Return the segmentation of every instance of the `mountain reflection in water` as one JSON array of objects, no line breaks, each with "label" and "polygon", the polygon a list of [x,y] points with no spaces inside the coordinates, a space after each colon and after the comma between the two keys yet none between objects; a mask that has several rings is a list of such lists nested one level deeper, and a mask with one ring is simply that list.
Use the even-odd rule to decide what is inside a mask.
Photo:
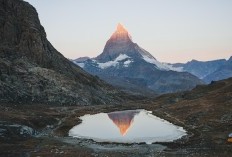
[{"label": "mountain reflection in water", "polygon": [[144,143],[150,144],[154,142],[169,142],[180,138],[185,135],[186,135],[186,131],[181,127],[172,124],[160,118],[155,116],[149,111],[141,109],[139,110],[133,110],[119,111],[107,113],[99,113],[92,115],[87,114],[81,117],[82,123],[75,126],[69,131],[69,136],[78,138],[91,139],[97,142],[105,142],[126,143],[141,143],[146,142]]},{"label": "mountain reflection in water", "polygon": [[131,126],[134,120],[134,116],[140,112],[139,110],[128,110],[130,111],[126,111],[114,112],[108,113],[108,116],[119,129],[122,136],[126,135],[127,132]]}]

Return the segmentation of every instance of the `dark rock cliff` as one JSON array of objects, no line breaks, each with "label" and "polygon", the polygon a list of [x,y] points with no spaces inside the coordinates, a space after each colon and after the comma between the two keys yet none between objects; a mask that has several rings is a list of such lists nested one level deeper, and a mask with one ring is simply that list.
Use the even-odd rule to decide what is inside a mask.
[{"label": "dark rock cliff", "polygon": [[49,103],[72,104],[98,104],[115,103],[121,101],[120,92],[105,83],[97,78],[88,74],[67,59],[55,49],[47,39],[45,31],[39,20],[38,15],[34,7],[33,7],[28,3],[21,0],[0,0],[0,102],[14,102],[21,103],[26,102]]}]

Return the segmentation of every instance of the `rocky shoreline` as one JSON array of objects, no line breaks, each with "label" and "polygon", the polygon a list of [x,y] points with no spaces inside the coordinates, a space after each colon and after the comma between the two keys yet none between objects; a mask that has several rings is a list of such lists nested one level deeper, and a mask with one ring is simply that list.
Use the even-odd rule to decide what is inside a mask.
[{"label": "rocky shoreline", "polygon": [[[166,114],[161,113],[158,107],[152,105],[145,101],[139,102],[129,102],[123,105],[114,105],[106,106],[102,105],[96,106],[87,106],[51,107],[45,105],[37,109],[36,105],[23,105],[19,106],[11,105],[0,105],[2,110],[1,116],[2,115],[1,121],[13,121],[22,125],[31,126],[40,133],[36,136],[26,137],[17,137],[17,135],[13,134],[6,137],[0,137],[1,144],[1,156],[57,156],[61,156],[65,154],[65,156],[72,156],[77,153],[81,156],[139,156],[143,155],[150,156],[154,155],[161,156],[171,156],[175,155],[194,156],[228,156],[231,152],[231,144],[226,142],[218,144],[205,142],[212,139],[203,136],[199,128],[190,127],[181,122],[182,121]],[[183,127],[188,130],[188,136],[177,141],[165,143],[157,143],[149,145],[143,144],[123,144],[103,143],[99,143],[89,140],[77,139],[68,137],[67,134],[69,129],[81,122],[78,117],[88,114],[93,114],[101,112],[107,112],[131,109],[142,109],[140,108],[153,111],[153,114]],[[13,115],[24,112],[17,117]],[[28,113],[32,113],[29,116]]]}]

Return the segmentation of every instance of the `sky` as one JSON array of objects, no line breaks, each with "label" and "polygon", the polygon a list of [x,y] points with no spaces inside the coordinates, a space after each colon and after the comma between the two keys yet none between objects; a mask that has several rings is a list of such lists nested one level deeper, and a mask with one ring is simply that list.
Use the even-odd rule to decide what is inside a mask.
[{"label": "sky", "polygon": [[70,59],[74,59],[85,56],[94,57],[98,56],[102,52],[106,42],[115,30],[118,23],[122,23],[129,32],[132,37],[133,41],[152,54],[158,61],[172,63],[189,61],[193,59],[204,61],[224,58],[228,59],[232,54],[232,0],[119,0],[115,1],[111,0],[26,0],[37,9],[41,23],[44,27],[47,34],[48,40],[52,43],[54,47],[66,57]]}]

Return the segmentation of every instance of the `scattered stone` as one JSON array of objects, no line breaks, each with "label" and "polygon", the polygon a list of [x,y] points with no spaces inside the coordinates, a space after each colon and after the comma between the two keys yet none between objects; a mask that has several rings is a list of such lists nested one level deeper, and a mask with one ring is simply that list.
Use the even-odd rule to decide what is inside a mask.
[{"label": "scattered stone", "polygon": [[231,133],[227,136],[230,138],[232,138],[232,133]]},{"label": "scattered stone", "polygon": [[232,143],[232,138],[228,138],[227,142],[228,141],[230,143]]}]

